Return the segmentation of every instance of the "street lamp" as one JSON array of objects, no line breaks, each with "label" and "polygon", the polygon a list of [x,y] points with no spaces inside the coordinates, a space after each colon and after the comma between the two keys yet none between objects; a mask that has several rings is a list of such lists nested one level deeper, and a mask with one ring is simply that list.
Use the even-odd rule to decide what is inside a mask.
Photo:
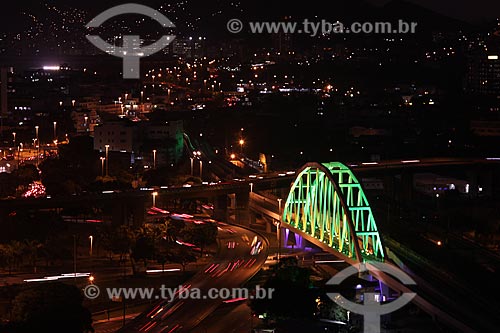
[{"label": "street lamp", "polygon": [[240,148],[240,152],[242,155],[243,151],[243,146],[245,142],[243,139],[241,139],[239,140]]},{"label": "street lamp", "polygon": [[190,157],[191,167],[191,176],[193,176],[193,169],[194,157]]},{"label": "street lamp", "polygon": [[105,157],[100,157],[101,163],[101,176],[104,177],[104,163],[106,159]]},{"label": "street lamp", "polygon": [[153,192],[152,195],[152,203],[153,205],[151,206],[156,207],[156,197],[158,194],[158,192]]},{"label": "street lamp", "polygon": [[109,147],[110,147],[109,145],[105,145],[105,149],[106,157],[105,156],[106,162],[106,177],[110,176],[109,175]]},{"label": "street lamp", "polygon": [[90,257],[92,257],[93,251],[93,237],[91,234],[89,237],[90,244],[90,248],[89,253],[90,253]]},{"label": "street lamp", "polygon": [[37,145],[36,146],[37,155],[36,162],[36,166],[38,169],[39,163],[39,149],[40,145],[39,140],[39,126],[35,126],[36,134],[36,141]]},{"label": "street lamp", "polygon": [[16,144],[16,132],[14,132],[12,133],[13,137],[13,145],[15,148]]},{"label": "street lamp", "polygon": [[54,136],[54,140],[57,140],[57,123],[55,120],[53,123]]},{"label": "street lamp", "polygon": [[153,169],[156,169],[156,154],[157,150],[153,150]]},{"label": "street lamp", "polygon": [[202,177],[203,163],[201,159],[200,161],[200,179],[203,180]]}]

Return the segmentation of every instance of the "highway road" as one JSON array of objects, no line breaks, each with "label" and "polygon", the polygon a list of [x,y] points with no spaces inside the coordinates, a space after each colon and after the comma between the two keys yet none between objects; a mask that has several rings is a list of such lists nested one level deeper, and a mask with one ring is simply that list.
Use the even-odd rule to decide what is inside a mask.
[{"label": "highway road", "polygon": [[[45,208],[62,207],[66,205],[130,199],[135,200],[144,200],[149,202],[152,192],[157,191],[160,198],[182,198],[187,199],[214,196],[250,190],[250,183],[252,184],[254,191],[276,188],[285,188],[290,186],[297,176],[297,170],[285,170],[254,175],[246,177],[192,186],[166,186],[146,188],[128,191],[107,191],[95,193],[83,193],[71,196],[44,198],[0,199],[0,210],[10,211],[27,207],[32,208]],[[435,167],[440,167],[468,165],[500,165],[500,157],[491,157],[489,158],[432,158],[409,160],[393,160],[373,162],[346,163],[354,172],[359,175],[365,172],[384,172],[390,170],[403,170],[407,169],[416,170],[420,169],[425,170]]]},{"label": "highway road", "polygon": [[[184,297],[177,297],[173,300],[162,300],[157,303],[137,317],[118,332],[147,332],[151,333],[160,332],[176,333],[191,332],[223,303],[224,299],[220,298],[210,299],[206,297],[211,287],[220,290],[224,288],[236,288],[240,287],[257,272],[266,261],[268,248],[267,240],[255,233],[246,229],[218,222],[219,230],[219,252],[214,261],[182,286],[188,290],[183,294],[187,295],[198,288],[201,292],[202,297],[180,299]],[[252,247],[252,243],[257,243],[257,245]]]}]

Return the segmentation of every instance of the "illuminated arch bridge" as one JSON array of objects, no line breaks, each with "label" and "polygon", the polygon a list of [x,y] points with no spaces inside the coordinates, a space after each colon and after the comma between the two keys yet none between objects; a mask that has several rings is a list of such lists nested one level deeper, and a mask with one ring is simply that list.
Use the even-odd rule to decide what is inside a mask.
[{"label": "illuminated arch bridge", "polygon": [[342,163],[333,162],[329,163],[308,163],[299,171],[297,177],[292,186],[283,210],[282,221],[292,227],[334,249],[350,259],[359,262],[371,260],[384,261],[385,253],[373,214],[361,185],[351,170]]}]

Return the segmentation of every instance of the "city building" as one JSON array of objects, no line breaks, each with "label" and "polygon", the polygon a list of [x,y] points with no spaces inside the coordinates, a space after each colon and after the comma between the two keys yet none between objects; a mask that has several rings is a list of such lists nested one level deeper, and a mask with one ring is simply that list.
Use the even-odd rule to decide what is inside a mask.
[{"label": "city building", "polygon": [[142,160],[144,164],[152,166],[156,163],[158,165],[169,163],[177,163],[183,155],[183,121],[167,121],[163,123],[141,122],[135,122],[123,119],[102,124],[96,125],[94,129],[94,150],[105,151],[108,144],[108,151],[113,152],[129,153],[136,160]]},{"label": "city building", "polygon": [[118,152],[133,153],[138,151],[138,129],[135,123],[124,120],[122,121],[118,121],[108,122],[94,127],[94,150],[105,151],[107,145],[109,146],[108,151]]},{"label": "city building", "polygon": [[204,43],[207,37],[189,37],[187,38],[176,38],[172,43],[172,51],[171,51],[173,55],[180,56],[186,58],[191,58],[202,57],[204,54]]},{"label": "city building", "polygon": [[177,121],[167,121],[162,124],[153,124],[143,123],[143,135],[144,139],[143,146],[146,150],[147,147],[149,151],[157,150],[157,164],[169,163],[177,163],[182,156],[184,144],[183,129],[183,122],[179,120]]},{"label": "city building", "polygon": [[466,89],[469,93],[490,96],[500,98],[500,52],[487,52],[482,50],[474,53],[468,57],[466,83]]},{"label": "city building", "polygon": [[[419,174],[415,174],[414,179],[414,186],[416,190],[426,195],[434,196],[438,196],[446,192],[451,190],[455,190],[462,194],[470,194],[473,190],[470,185],[467,181],[453,178],[445,177],[436,174],[430,173],[423,173]],[[482,192],[482,188],[479,187],[475,193]]]},{"label": "city building", "polygon": [[95,110],[82,109],[84,110],[76,110],[71,113],[71,117],[73,121],[74,127],[76,130],[77,134],[82,134],[86,133],[93,134],[95,126],[99,124],[100,120],[99,116]]}]

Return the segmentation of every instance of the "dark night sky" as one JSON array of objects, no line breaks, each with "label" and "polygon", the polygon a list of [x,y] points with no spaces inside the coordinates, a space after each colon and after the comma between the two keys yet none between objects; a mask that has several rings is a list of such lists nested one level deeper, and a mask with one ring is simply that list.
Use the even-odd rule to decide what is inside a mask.
[{"label": "dark night sky", "polygon": [[[425,7],[448,16],[475,23],[494,19],[500,16],[500,1],[498,0],[429,0],[405,0]],[[168,2],[168,0],[85,0],[48,0],[36,1],[32,0],[8,1],[3,0],[0,12],[0,27],[4,27],[6,23],[15,25],[15,17],[10,14],[14,12],[18,13],[20,8],[29,8],[31,4],[39,4],[43,2],[58,4],[63,4],[86,9],[92,12],[97,13],[114,5],[121,4],[129,2],[140,3],[156,7],[159,4]],[[190,0],[195,2],[198,1],[201,6],[210,6],[218,0],[205,1],[207,0]],[[325,0],[309,0],[309,6],[313,6],[314,1],[319,4],[316,6],[326,6]],[[327,5],[329,10],[335,8],[335,3],[348,0],[331,0]],[[391,0],[364,0],[376,4],[381,5]],[[279,0],[270,0],[280,3],[285,3],[285,1]],[[240,0],[243,2],[252,0]],[[232,0],[224,0],[229,2]]]},{"label": "dark night sky", "polygon": [[[451,17],[457,18],[461,20],[474,23],[494,19],[500,17],[500,0],[406,0]],[[368,0],[369,2],[377,4],[383,4],[389,2],[389,0]]]}]

